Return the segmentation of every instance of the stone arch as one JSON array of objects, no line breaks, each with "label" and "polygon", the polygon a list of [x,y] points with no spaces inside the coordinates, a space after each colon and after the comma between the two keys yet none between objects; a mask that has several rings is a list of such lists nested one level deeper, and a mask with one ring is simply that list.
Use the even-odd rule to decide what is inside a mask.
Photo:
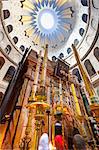
[{"label": "stone arch", "polygon": [[79,43],[79,40],[77,39],[74,40],[74,44],[76,47]]},{"label": "stone arch", "polygon": [[9,18],[10,14],[9,10],[3,10],[3,14],[4,18],[5,19]]},{"label": "stone arch", "polygon": [[7,29],[8,33],[11,33],[13,30],[13,26],[11,25],[7,25]]},{"label": "stone arch", "polygon": [[67,52],[68,54],[73,50],[71,48],[67,48]]},{"label": "stone arch", "polygon": [[74,70],[73,68],[72,74],[77,76],[79,82],[80,84],[82,79],[79,71],[76,67]]},{"label": "stone arch", "polygon": [[94,55],[99,62],[99,47],[96,47],[94,50]]},{"label": "stone arch", "polygon": [[89,59],[85,60],[84,64],[87,71],[90,77],[92,77],[95,73],[96,75],[96,72]]},{"label": "stone arch", "polygon": [[9,54],[10,53],[12,48],[10,47],[12,46],[8,45],[7,46],[5,49],[6,53]]},{"label": "stone arch", "polygon": [[82,28],[79,29],[79,33],[82,37],[83,35],[85,30]]},{"label": "stone arch", "polygon": [[87,0],[81,0],[81,4],[84,6],[88,6],[88,4]]},{"label": "stone arch", "polygon": [[16,69],[15,68],[14,66],[10,66],[8,69],[8,70],[5,75],[4,78],[5,81],[10,81],[12,78],[14,74]]},{"label": "stone arch", "polygon": [[23,53],[25,50],[25,46],[23,45],[21,45],[20,48]]},{"label": "stone arch", "polygon": [[87,14],[83,14],[82,16],[82,20],[86,23],[87,23],[88,17],[88,15]]},{"label": "stone arch", "polygon": [[18,37],[14,36],[16,37],[13,37],[13,40],[16,45],[18,41]]}]

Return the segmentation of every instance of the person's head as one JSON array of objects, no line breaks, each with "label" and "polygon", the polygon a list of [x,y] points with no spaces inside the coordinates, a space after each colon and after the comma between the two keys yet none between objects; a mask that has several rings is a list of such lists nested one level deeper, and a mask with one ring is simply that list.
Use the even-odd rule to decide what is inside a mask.
[{"label": "person's head", "polygon": [[75,145],[73,145],[75,150],[86,150],[86,144],[83,137],[79,134],[76,134],[73,139],[73,144]]},{"label": "person's head", "polygon": [[75,127],[73,127],[73,136],[77,134],[80,134],[79,130]]}]

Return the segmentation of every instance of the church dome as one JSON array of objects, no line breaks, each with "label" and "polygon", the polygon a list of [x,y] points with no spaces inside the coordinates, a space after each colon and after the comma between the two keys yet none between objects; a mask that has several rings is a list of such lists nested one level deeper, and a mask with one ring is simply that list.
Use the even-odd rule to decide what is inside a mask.
[{"label": "church dome", "polygon": [[[72,49],[71,45],[74,44],[80,56],[81,60],[86,68],[86,59],[90,60],[96,73],[98,70],[98,65],[96,65],[98,62],[99,41],[98,39],[99,27],[98,23],[99,19],[99,5],[98,0],[41,0],[7,0],[0,2],[1,12],[0,11],[1,18],[0,23],[1,21],[0,30],[0,46],[2,51],[1,55],[4,56],[6,61],[8,65],[4,68],[8,69],[7,67],[13,66],[17,69],[18,64],[21,60],[25,51],[27,47],[39,53],[40,50],[44,50],[45,45],[48,44],[49,45],[48,56],[51,61],[53,56],[57,58],[62,53],[64,57],[63,59],[69,63],[72,70],[76,65],[76,61]],[[94,81],[97,79],[95,77]],[[0,80],[2,80],[1,76]],[[5,75],[5,70],[4,73]]]},{"label": "church dome", "polygon": [[[51,59],[53,55],[57,56],[58,57],[61,52],[64,54],[65,59],[72,65],[74,65],[75,61],[72,61],[72,50],[71,45],[74,44],[77,48],[82,58],[84,56],[90,47],[93,41],[97,31],[98,25],[98,17],[94,19],[94,16],[98,15],[97,6],[96,7],[96,2],[93,3],[95,10],[93,11],[92,7],[93,7],[89,0],[80,0],[82,1],[76,0],[43,0],[38,1],[36,0],[17,0],[13,1],[13,0],[2,1],[2,22],[7,35],[10,38],[11,42],[17,49],[21,54],[23,54],[26,47],[30,47],[34,50],[38,52],[38,51],[43,49],[43,48],[47,43],[49,46],[49,59]],[[89,41],[90,39],[91,43]],[[93,33],[94,30],[94,35]]]}]

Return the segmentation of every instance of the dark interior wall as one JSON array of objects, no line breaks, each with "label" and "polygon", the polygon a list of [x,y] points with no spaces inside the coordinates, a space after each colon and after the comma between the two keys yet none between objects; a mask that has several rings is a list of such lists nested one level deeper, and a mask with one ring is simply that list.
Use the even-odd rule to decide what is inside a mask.
[{"label": "dark interior wall", "polygon": [[[11,80],[5,93],[2,103],[0,110],[0,123],[5,116],[6,115],[12,115],[15,108],[15,106],[18,100],[18,97],[20,93],[20,91],[22,87],[22,85],[24,81],[24,75],[27,69],[25,66],[24,64],[23,67],[22,67],[18,76],[16,80],[16,76]],[[11,89],[11,93],[10,91]],[[9,93],[11,94],[8,94]]]}]

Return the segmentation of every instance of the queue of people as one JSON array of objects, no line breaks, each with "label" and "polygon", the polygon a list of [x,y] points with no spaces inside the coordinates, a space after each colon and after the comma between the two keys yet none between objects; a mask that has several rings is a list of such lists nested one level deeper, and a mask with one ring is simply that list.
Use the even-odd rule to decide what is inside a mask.
[{"label": "queue of people", "polygon": [[[89,147],[91,146],[87,143],[87,146],[85,140],[81,134],[80,133],[78,129],[79,128],[73,127],[72,129],[72,133],[70,130],[70,132],[67,137],[66,136],[64,133],[64,137],[63,139],[62,132],[62,127],[61,123],[57,122],[55,125],[55,132],[54,145],[51,144],[51,138],[50,140],[47,132],[47,127],[46,129],[45,124],[43,124],[42,133],[41,137],[39,139],[38,150],[97,150],[93,148],[94,145],[93,143],[93,146]],[[71,135],[69,135],[70,134],[71,132]]]},{"label": "queue of people", "polygon": [[[83,137],[79,134],[75,134],[73,138],[73,149],[70,149],[69,147],[69,143],[65,141],[64,140],[62,136],[63,135],[56,135],[55,138],[55,149],[54,150],[87,150],[86,145],[86,144]],[[40,137],[38,149],[39,150],[51,150],[53,149],[50,149],[49,144],[48,134],[47,133],[43,133],[41,137]]]}]

